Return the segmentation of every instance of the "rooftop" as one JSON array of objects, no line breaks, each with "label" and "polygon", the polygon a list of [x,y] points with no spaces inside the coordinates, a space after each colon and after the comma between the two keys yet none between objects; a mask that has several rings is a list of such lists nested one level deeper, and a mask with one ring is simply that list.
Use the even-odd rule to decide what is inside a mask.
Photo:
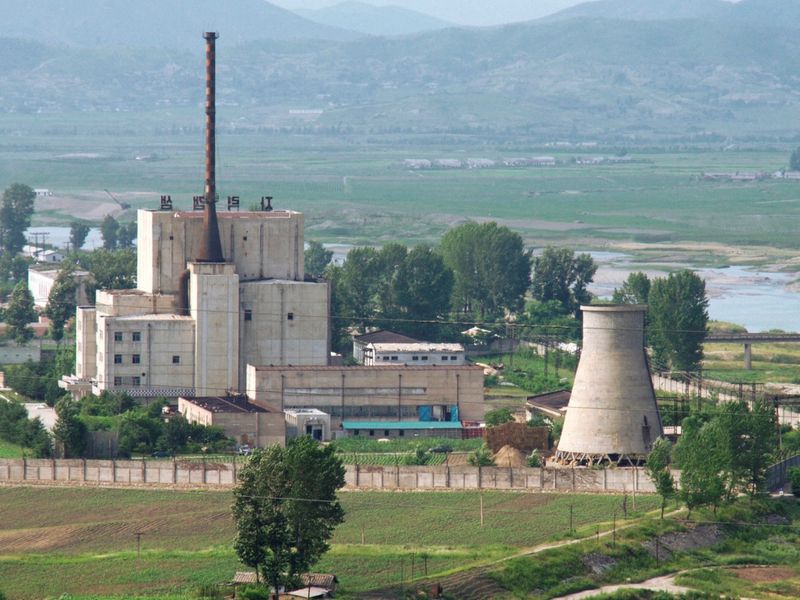
[{"label": "rooftop", "polygon": [[376,343],[374,342],[369,344],[375,351],[382,352],[464,352],[464,348],[462,344],[454,343],[439,343],[425,342],[403,343]]},{"label": "rooftop", "polygon": [[356,341],[363,344],[378,343],[418,343],[421,341],[414,338],[388,330],[378,330],[352,338]]},{"label": "rooftop", "polygon": [[410,430],[420,430],[437,429],[441,430],[450,429],[463,429],[461,422],[457,421],[343,421],[342,426],[344,430],[359,429],[374,429],[395,430],[399,429]]},{"label": "rooftop", "polygon": [[257,413],[270,412],[269,410],[251,403],[243,396],[230,396],[226,397],[210,397],[180,398],[183,400],[213,413]]},{"label": "rooftop", "polygon": [[350,371],[375,372],[379,370],[392,371],[398,372],[401,371],[416,371],[420,370],[441,371],[452,371],[456,370],[467,371],[481,370],[483,368],[476,365],[450,365],[446,364],[438,365],[434,364],[430,365],[408,365],[404,364],[382,365],[364,366],[360,365],[354,366],[258,366],[250,365],[258,371],[268,371],[281,372],[294,371],[317,372],[335,372]]}]

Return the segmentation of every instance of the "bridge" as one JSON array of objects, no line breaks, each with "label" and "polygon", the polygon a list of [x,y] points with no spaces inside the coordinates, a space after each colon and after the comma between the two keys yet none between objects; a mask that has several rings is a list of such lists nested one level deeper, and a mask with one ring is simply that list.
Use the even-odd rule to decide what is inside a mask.
[{"label": "bridge", "polygon": [[800,342],[800,333],[727,333],[715,332],[706,334],[705,343],[742,343],[744,347],[744,368],[748,370],[752,368],[752,343],[796,343]]}]

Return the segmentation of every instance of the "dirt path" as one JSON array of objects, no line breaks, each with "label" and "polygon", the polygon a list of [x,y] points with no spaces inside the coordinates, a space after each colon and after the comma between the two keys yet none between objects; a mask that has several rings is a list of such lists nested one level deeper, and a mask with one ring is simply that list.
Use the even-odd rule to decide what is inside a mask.
[{"label": "dirt path", "polygon": [[662,591],[677,594],[683,594],[694,590],[693,589],[675,584],[675,578],[679,573],[657,577],[638,583],[609,585],[596,589],[579,592],[559,597],[553,600],[577,600],[597,596],[601,594],[610,593],[623,589],[641,589],[653,591]]}]

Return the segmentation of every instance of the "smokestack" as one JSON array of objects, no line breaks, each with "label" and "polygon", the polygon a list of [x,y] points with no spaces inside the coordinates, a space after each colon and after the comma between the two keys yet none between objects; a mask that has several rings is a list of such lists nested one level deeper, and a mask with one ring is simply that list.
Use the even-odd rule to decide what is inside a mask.
[{"label": "smokestack", "polygon": [[215,66],[216,62],[215,43],[219,35],[215,32],[206,32],[203,37],[206,41],[206,104],[205,109],[206,117],[205,156],[204,221],[203,236],[197,262],[203,262],[220,263],[225,261],[222,251],[215,205],[216,201],[215,162]]},{"label": "smokestack", "polygon": [[570,465],[614,464],[619,465],[638,465],[644,462],[652,447],[653,442],[663,433],[644,347],[644,317],[648,307],[640,305],[592,305],[580,307],[583,313],[583,347],[556,455],[557,462]]}]

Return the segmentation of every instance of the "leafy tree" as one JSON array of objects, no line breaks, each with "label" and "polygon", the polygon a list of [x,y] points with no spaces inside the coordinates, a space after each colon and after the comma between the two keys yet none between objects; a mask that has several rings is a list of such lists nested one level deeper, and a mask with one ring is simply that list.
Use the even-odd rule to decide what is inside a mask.
[{"label": "leafy tree", "polygon": [[693,372],[699,370],[703,357],[703,343],[706,334],[708,321],[708,300],[706,296],[704,280],[689,269],[670,274],[667,278],[657,278],[652,281],[649,297],[649,323],[648,336],[655,360],[658,365],[681,371]]},{"label": "leafy tree", "polygon": [[675,482],[670,469],[672,445],[666,438],[658,438],[653,445],[651,452],[647,459],[645,467],[645,472],[653,482],[657,492],[662,497],[661,510],[661,518],[663,521],[665,507],[668,499],[675,495]]},{"label": "leafy tree", "polygon": [[25,232],[30,225],[34,209],[35,192],[29,186],[22,184],[13,184],[4,191],[0,211],[0,246],[4,251],[13,255],[21,251],[26,242]]},{"label": "leafy tree", "polygon": [[93,282],[87,286],[87,294],[92,298],[96,289],[130,289],[135,288],[137,267],[135,250],[129,249],[111,250],[99,249],[89,253],[82,253],[80,257],[80,264],[92,274]]},{"label": "leafy tree", "polygon": [[285,448],[275,445],[254,454],[240,472],[240,483],[234,491],[233,516],[238,530],[234,546],[240,561],[256,570],[275,590],[297,584],[298,576],[310,569],[329,548],[328,542],[335,527],[344,520],[344,512],[336,496],[337,490],[343,486],[345,469],[331,446],[322,447],[309,437],[305,436],[291,440]]},{"label": "leafy tree", "polygon": [[480,224],[469,222],[446,232],[438,249],[444,261],[454,272],[454,282],[452,304],[455,309],[465,313],[478,313],[484,317],[500,316],[503,310],[516,311],[522,308],[525,293],[530,283],[531,255],[525,248],[520,235],[494,222]]},{"label": "leafy tree", "polygon": [[651,281],[645,273],[641,272],[632,272],[627,278],[619,289],[615,289],[613,294],[612,301],[618,304],[648,304],[651,285]]},{"label": "leafy tree", "polygon": [[720,450],[718,432],[713,425],[708,422],[704,423],[701,417],[694,415],[683,420],[682,427],[682,435],[675,447],[674,456],[677,465],[681,470],[681,482],[679,495],[691,513],[693,509],[703,506],[712,505],[715,513],[725,494],[725,484],[721,476],[725,466],[724,452]]},{"label": "leafy tree", "polygon": [[790,170],[795,171],[800,171],[800,148],[796,148],[792,153],[790,157]]},{"label": "leafy tree", "polygon": [[65,324],[75,314],[77,285],[75,281],[74,270],[74,263],[65,262],[59,272],[49,295],[45,314],[51,321],[51,334],[54,340],[59,341],[63,338]]},{"label": "leafy tree", "polygon": [[33,336],[33,331],[29,324],[37,320],[37,315],[34,308],[34,300],[25,282],[20,282],[15,287],[12,293],[10,302],[5,312],[5,317],[8,328],[8,335],[18,343],[23,344],[30,340]]},{"label": "leafy tree", "polygon": [[103,240],[103,247],[107,250],[115,250],[118,246],[118,238],[120,226],[117,220],[113,216],[109,214],[103,220],[101,224],[101,233]]},{"label": "leafy tree", "polygon": [[800,467],[790,467],[787,472],[789,481],[791,486],[791,490],[792,494],[796,497],[800,497]]},{"label": "leafy tree", "polygon": [[531,453],[526,459],[526,467],[537,468],[542,466],[542,457],[538,450],[539,449],[534,449]]},{"label": "leafy tree", "polygon": [[377,290],[378,270],[378,252],[372,248],[354,248],[348,254],[347,260],[335,276],[335,285],[333,293],[336,297],[336,303],[339,310],[339,317],[347,317],[362,330],[366,329],[367,325],[371,323],[376,314],[374,298]]},{"label": "leafy tree", "polygon": [[495,466],[494,460],[488,447],[484,444],[469,455],[468,460],[469,465],[478,467],[489,466]]},{"label": "leafy tree", "polygon": [[562,307],[565,312],[573,314],[578,318],[580,305],[590,303],[591,295],[588,291],[588,286],[592,281],[598,267],[589,254],[575,255],[574,251],[564,248],[546,247],[540,257],[535,257],[533,263],[532,294],[535,299],[543,303],[555,301]]},{"label": "leafy tree", "polygon": [[88,441],[88,429],[80,417],[80,408],[78,403],[67,397],[56,403],[57,420],[53,430],[53,434],[56,440],[62,444],[64,452],[66,458],[74,458],[81,457],[86,448]]},{"label": "leafy tree", "polygon": [[90,231],[90,226],[80,221],[72,221],[70,225],[70,246],[74,252],[79,251],[83,246]]},{"label": "leafy tree", "polygon": [[31,451],[36,458],[44,458],[51,456],[51,438],[39,419],[28,419],[28,414],[23,405],[16,402],[8,402],[2,401],[0,405],[0,439],[19,445]]},{"label": "leafy tree", "polygon": [[508,422],[512,422],[514,418],[512,411],[508,408],[500,408],[488,411],[485,415],[485,421],[487,426],[497,426]]},{"label": "leafy tree", "polygon": [[305,273],[310,276],[315,278],[322,277],[326,267],[330,263],[333,256],[333,252],[324,248],[322,243],[313,240],[308,242],[308,247],[305,251],[304,258]]},{"label": "leafy tree", "polygon": [[427,322],[447,316],[449,309],[454,279],[453,271],[445,265],[443,258],[425,246],[415,246],[403,259],[397,268],[391,281],[391,294],[396,310],[395,315],[403,321],[393,324],[396,329],[414,335],[427,333],[428,337],[438,337],[431,323]]},{"label": "leafy tree", "polygon": [[117,247],[121,249],[133,247],[133,243],[137,238],[138,231],[136,222],[130,222],[126,224],[120,224],[118,228],[117,239]]},{"label": "leafy tree", "polygon": [[164,423],[157,417],[138,411],[129,411],[123,415],[119,427],[118,452],[123,456],[129,456],[133,453],[150,453],[155,449],[162,432]]}]

